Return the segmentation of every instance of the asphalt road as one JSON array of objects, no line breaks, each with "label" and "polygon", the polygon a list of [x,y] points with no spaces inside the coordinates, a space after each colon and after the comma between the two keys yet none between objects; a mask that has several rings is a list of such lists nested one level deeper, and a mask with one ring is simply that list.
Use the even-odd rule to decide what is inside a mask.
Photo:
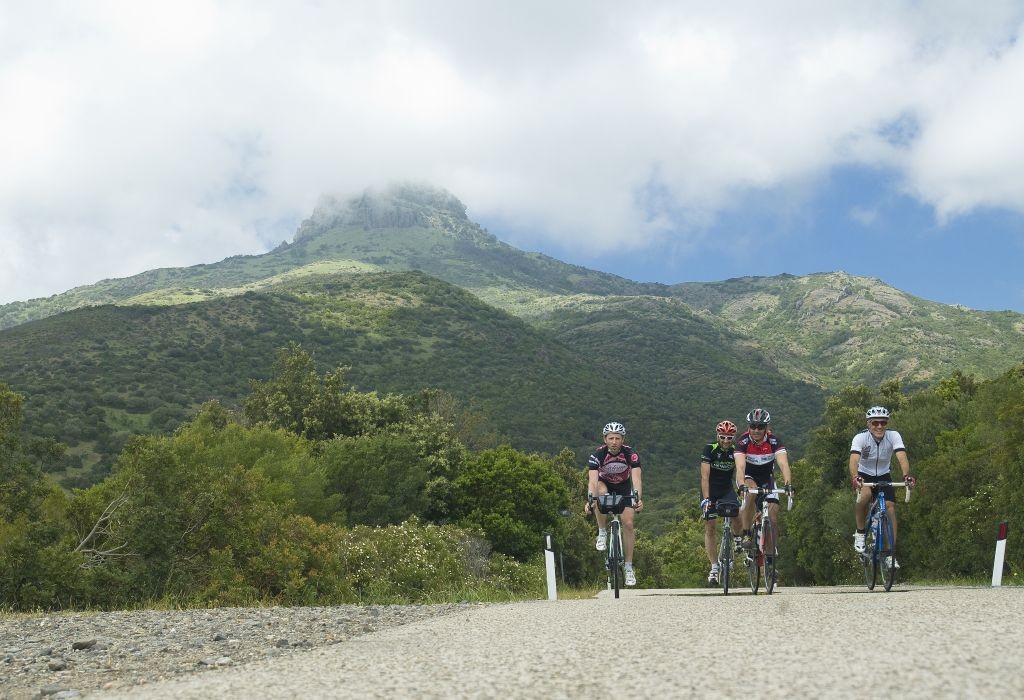
[{"label": "asphalt road", "polygon": [[687,697],[752,698],[798,697],[1001,698],[1024,697],[1021,651],[1024,646],[1024,588],[904,588],[870,593],[862,588],[790,588],[778,588],[773,596],[705,591],[627,591],[619,600],[603,595],[591,600],[543,601],[487,606],[362,636],[348,642],[305,654],[201,674],[108,697],[155,698],[352,697],[478,698]]}]

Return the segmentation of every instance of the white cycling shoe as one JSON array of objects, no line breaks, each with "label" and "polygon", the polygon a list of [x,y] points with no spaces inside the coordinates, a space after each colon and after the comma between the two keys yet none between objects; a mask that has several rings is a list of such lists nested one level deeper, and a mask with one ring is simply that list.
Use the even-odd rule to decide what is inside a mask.
[{"label": "white cycling shoe", "polygon": [[605,551],[607,548],[607,534],[599,533],[596,538],[595,547],[597,551]]},{"label": "white cycling shoe", "polygon": [[892,568],[896,569],[900,569],[901,567],[898,561],[892,557],[888,555],[885,562],[886,566]]},{"label": "white cycling shoe", "polygon": [[854,543],[853,545],[856,552],[860,553],[864,553],[866,550],[866,542],[865,544],[866,534],[864,533],[854,533]]},{"label": "white cycling shoe", "polygon": [[632,568],[625,570],[624,575],[624,581],[626,586],[635,586],[637,583],[635,572]]}]

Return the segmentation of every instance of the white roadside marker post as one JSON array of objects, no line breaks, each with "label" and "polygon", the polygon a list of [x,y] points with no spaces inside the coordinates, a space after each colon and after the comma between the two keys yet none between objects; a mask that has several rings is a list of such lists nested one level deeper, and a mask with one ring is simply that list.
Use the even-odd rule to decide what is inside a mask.
[{"label": "white roadside marker post", "polygon": [[552,537],[550,533],[545,533],[545,558],[547,585],[548,600],[557,600],[556,581],[556,577]]},{"label": "white roadside marker post", "polygon": [[999,524],[996,546],[992,577],[992,587],[1000,587],[1003,567],[1008,527],[1008,522],[1004,521]]}]

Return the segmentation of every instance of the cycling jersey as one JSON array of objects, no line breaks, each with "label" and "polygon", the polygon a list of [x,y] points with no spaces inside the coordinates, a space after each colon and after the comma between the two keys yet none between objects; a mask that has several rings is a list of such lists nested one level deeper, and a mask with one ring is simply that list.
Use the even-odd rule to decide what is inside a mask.
[{"label": "cycling jersey", "polygon": [[599,480],[609,484],[619,484],[625,482],[630,478],[632,469],[641,467],[638,454],[629,445],[623,445],[618,454],[612,455],[607,446],[601,445],[590,457],[588,461],[589,470],[597,470]]},{"label": "cycling jersey", "polygon": [[876,440],[869,430],[865,430],[854,436],[851,446],[851,454],[859,454],[858,472],[866,475],[877,476],[889,474],[891,470],[891,459],[896,452],[906,451],[902,437],[899,432],[892,430],[886,430],[884,435],[880,440]]},{"label": "cycling jersey", "polygon": [[725,486],[732,489],[734,481],[735,463],[733,446],[724,447],[716,442],[705,446],[701,458],[701,462],[710,464],[709,485],[713,493],[719,491],[721,486]]},{"label": "cycling jersey", "polygon": [[775,455],[787,451],[780,438],[771,432],[767,432],[765,437],[760,444],[754,443],[748,431],[741,436],[737,442],[735,452],[744,454],[746,458],[745,476],[750,476],[760,481],[768,478],[773,474],[775,466]]}]

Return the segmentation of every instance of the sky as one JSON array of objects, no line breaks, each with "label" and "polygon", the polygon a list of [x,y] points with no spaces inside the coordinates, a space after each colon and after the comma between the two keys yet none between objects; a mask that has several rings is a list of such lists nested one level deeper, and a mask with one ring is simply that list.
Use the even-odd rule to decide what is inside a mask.
[{"label": "sky", "polygon": [[443,186],[467,205],[469,216],[512,245],[638,280],[668,283],[841,270],[878,279],[918,297],[980,309],[1024,309],[1024,1],[781,0],[774,2],[539,0],[196,1],[152,2],[0,0],[0,303],[46,296],[98,280],[264,252],[289,239],[325,195],[344,196],[402,180]]}]

